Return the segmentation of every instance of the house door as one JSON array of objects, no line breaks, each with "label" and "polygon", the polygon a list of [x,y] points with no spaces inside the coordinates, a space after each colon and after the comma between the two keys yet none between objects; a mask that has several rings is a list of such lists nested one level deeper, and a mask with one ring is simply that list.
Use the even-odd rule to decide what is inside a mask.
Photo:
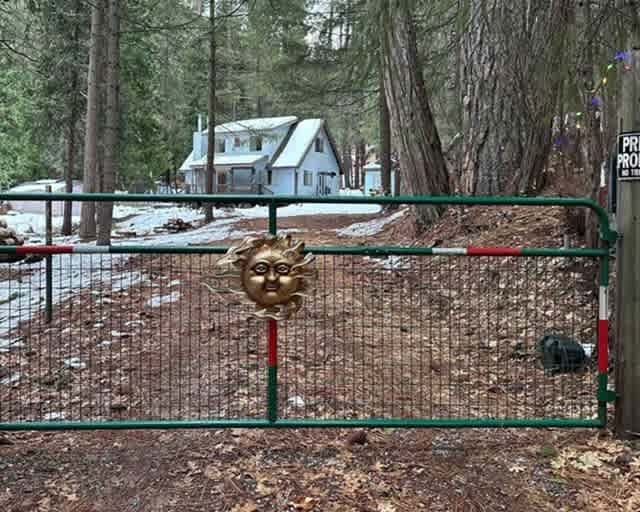
[{"label": "house door", "polygon": [[322,172],[318,174],[318,184],[317,195],[322,196],[331,196],[331,184],[332,176],[328,173]]},{"label": "house door", "polygon": [[217,172],[216,174],[217,186],[217,191],[220,193],[224,193],[228,191],[228,180],[227,182],[228,173],[226,172]]},{"label": "house door", "polygon": [[331,194],[331,178],[328,174],[322,173],[318,173],[317,195],[324,196]]}]

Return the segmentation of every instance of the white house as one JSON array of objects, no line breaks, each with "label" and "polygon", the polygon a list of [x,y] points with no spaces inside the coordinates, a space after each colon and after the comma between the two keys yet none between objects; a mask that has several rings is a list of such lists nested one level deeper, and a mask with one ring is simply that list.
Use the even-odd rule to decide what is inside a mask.
[{"label": "white house", "polygon": [[[381,165],[378,163],[369,163],[363,167],[364,177],[364,195],[380,195],[382,190],[381,181]],[[391,195],[395,195],[395,177],[396,169],[391,169]]]},{"label": "white house", "polygon": [[[238,193],[292,195],[338,195],[342,171],[335,146],[324,119],[302,119],[292,116],[235,121],[216,126],[214,162],[215,174],[214,193]],[[202,130],[202,124],[199,118],[198,129],[193,135],[193,150],[180,168],[185,184],[185,191],[193,193],[205,192],[205,177],[208,130]]]}]

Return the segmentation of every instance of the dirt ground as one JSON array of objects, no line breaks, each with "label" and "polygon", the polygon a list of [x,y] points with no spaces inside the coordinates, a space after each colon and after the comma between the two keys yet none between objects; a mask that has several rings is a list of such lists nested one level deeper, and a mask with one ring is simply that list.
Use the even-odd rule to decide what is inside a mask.
[{"label": "dirt ground", "polygon": [[[424,510],[449,511],[640,510],[640,445],[613,440],[609,431],[541,429],[405,430],[401,429],[335,430],[234,430],[108,431],[0,434],[0,511],[233,511],[362,511],[383,512]],[[553,247],[563,235],[561,214],[546,220],[516,209],[494,215],[458,216],[453,213],[426,236],[410,243],[445,246],[535,244]],[[96,369],[89,368],[89,380],[54,385],[81,418],[119,419],[124,411],[150,417],[167,412],[145,408],[161,390],[149,387],[151,372],[132,378],[139,366],[120,351],[118,364],[133,369],[104,395],[102,376],[114,374],[100,352],[95,354]],[[476,387],[486,385],[477,403],[481,413],[522,395],[522,416],[548,412],[545,398],[530,400],[533,392],[513,384],[524,375],[511,372],[512,352],[506,351],[494,359],[487,358],[487,381],[475,380],[468,370],[475,361],[465,358],[467,367],[458,366],[457,383],[472,396]],[[284,218],[279,229],[294,229],[312,245],[358,245],[368,239],[338,239],[332,229],[367,220],[367,216]],[[283,376],[286,395],[314,395],[307,389],[314,380],[326,381],[345,365],[337,358],[314,373],[304,374],[291,343],[300,331],[283,332]],[[148,300],[150,291],[140,288],[139,295],[111,296],[111,302],[123,301],[115,310],[72,308],[71,330],[113,316],[107,330],[130,321],[134,305]],[[351,411],[351,403],[344,400],[339,387],[321,390],[312,416]],[[258,386],[265,370],[263,361],[246,367],[246,381],[231,372],[224,377],[227,387],[251,389],[251,382]],[[364,379],[388,375],[395,370],[414,371],[412,356],[361,373]],[[367,241],[383,244],[413,237],[402,221]],[[334,307],[331,324],[319,326],[338,340],[354,320]],[[581,400],[583,377],[576,376],[560,387],[568,404]],[[200,398],[186,388],[175,407],[187,417],[199,417],[200,409],[189,408]],[[218,393],[230,396],[227,406],[245,407],[250,416],[260,412],[242,393],[234,395],[221,388]],[[202,289],[175,272],[166,281],[180,277],[182,297],[191,301]],[[550,276],[569,271],[580,288],[590,278],[585,273],[551,266],[543,270]],[[415,405],[413,396],[392,386],[378,389],[406,402],[408,412]],[[504,346],[516,347],[522,335],[516,325],[502,331]],[[40,400],[47,401],[38,393],[30,394],[24,417],[41,412]],[[182,325],[176,315],[163,318],[177,325],[168,331],[167,339],[179,337]],[[265,229],[264,220],[239,222],[242,231]],[[550,302],[565,314],[576,305],[563,297]],[[428,368],[437,377],[443,364],[451,364],[445,353],[436,353],[442,360]],[[357,281],[343,268],[337,277],[351,283],[345,290],[356,289]],[[141,337],[138,353],[148,355],[152,348],[151,341]],[[152,327],[164,319],[148,313],[138,316]],[[210,326],[196,332],[188,331],[189,341],[210,335]],[[230,352],[214,355],[214,361],[237,361]],[[542,390],[548,383],[532,369],[524,376],[538,379]],[[408,299],[404,314],[410,317],[419,306]],[[408,273],[395,272],[405,288],[410,289]],[[418,339],[420,323],[403,340]],[[248,359],[263,349],[244,346]],[[93,346],[100,336],[93,333],[82,342]],[[36,323],[29,331],[35,341],[41,338]],[[173,352],[170,361],[183,361],[183,352]],[[252,327],[237,325],[247,340]],[[179,383],[191,382],[191,374],[184,373]],[[337,382],[352,382],[345,372]],[[579,326],[583,319],[571,316],[571,322]],[[509,283],[513,288],[525,288],[524,283]],[[470,277],[460,269],[456,269],[462,279]],[[361,339],[374,335],[363,329]],[[449,297],[454,307],[466,307]],[[170,372],[164,390],[173,383]],[[589,296],[584,290],[575,300]],[[354,301],[347,292],[344,303]],[[72,298],[82,304],[86,297]],[[330,409],[337,402],[343,409]],[[189,342],[188,351],[198,350]],[[383,407],[377,414],[389,414]]]}]

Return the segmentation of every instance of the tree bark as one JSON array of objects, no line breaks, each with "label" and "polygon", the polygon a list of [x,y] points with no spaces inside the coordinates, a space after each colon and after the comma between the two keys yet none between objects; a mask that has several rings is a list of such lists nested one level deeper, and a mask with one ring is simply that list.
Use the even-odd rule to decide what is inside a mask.
[{"label": "tree bark", "polygon": [[[582,98],[585,105],[584,136],[582,147],[585,176],[591,199],[597,202],[600,182],[600,168],[603,157],[602,135],[600,130],[601,118],[597,107],[591,103],[593,96],[592,91],[595,87],[595,78],[600,71],[594,63],[593,50],[593,36],[584,43],[585,61],[585,66],[582,72],[582,82],[584,87]],[[585,214],[585,240],[588,247],[597,247],[599,243],[599,220],[593,211],[589,210]],[[587,30],[586,37],[591,36],[592,22],[591,4],[586,1],[583,6],[583,13],[584,23]]]},{"label": "tree bark", "polygon": [[[543,50],[539,58],[543,66],[537,71],[538,80],[535,88],[530,95],[537,99],[529,104],[534,113],[527,124],[527,136],[524,140],[524,149],[517,177],[515,192],[522,194],[533,192],[539,192],[542,176],[551,148],[551,139],[554,110],[562,90],[566,36],[571,0],[553,0],[545,14],[546,18],[543,28],[538,35],[539,39],[544,42],[542,46]],[[537,67],[532,65],[532,71]]]},{"label": "tree bark", "polygon": [[355,154],[354,177],[354,188],[359,189],[363,186],[364,178],[363,174],[363,170],[365,155],[365,144],[364,140],[360,134],[358,134],[355,144]]},{"label": "tree bark", "polygon": [[[70,115],[68,124],[67,143],[67,165],[65,168],[65,193],[73,193],[73,177],[75,173],[76,145],[76,130],[79,114],[78,110],[79,96],[78,86],[80,78],[78,68],[74,67],[72,72],[71,89],[70,88],[71,96]],[[72,201],[65,201],[64,206],[63,215],[62,236],[70,236],[72,233]],[[76,20],[73,33],[74,51],[78,54],[79,44],[79,24]],[[79,15],[80,11],[80,2],[76,0],[75,9],[75,16]]]},{"label": "tree bark", "polygon": [[[120,66],[120,0],[108,0],[106,84],[107,88],[104,139],[104,159],[102,181],[102,192],[111,193],[115,191],[116,178],[119,168],[119,136],[120,114],[119,104],[120,82],[119,70]],[[98,207],[98,224],[97,245],[109,245],[111,240],[113,202],[99,202]]]},{"label": "tree bark", "polygon": [[[215,18],[215,3],[211,2],[210,14],[209,55],[209,78],[208,101],[208,138],[207,159],[205,177],[205,190],[206,194],[213,194],[213,187],[215,176],[214,160],[215,148],[215,130],[216,100],[216,41]],[[214,220],[213,213],[213,205],[210,203],[205,203],[204,209],[205,215],[205,222],[210,222]]]},{"label": "tree bark", "polygon": [[[434,121],[422,75],[422,66],[418,55],[413,10],[413,3],[409,0],[386,0],[381,9],[381,51],[383,60],[384,82],[385,94],[390,113],[391,130],[398,149],[404,189],[409,195],[447,195],[450,189],[447,170],[437,129]],[[416,210],[418,229],[423,229],[439,217],[443,209],[436,207],[421,207]]]},{"label": "tree bark", "polygon": [[384,87],[384,81],[381,69],[380,76],[379,108],[380,114],[379,120],[380,142],[380,149],[381,183],[382,195],[386,196],[391,194],[391,132],[389,110],[387,105]]},{"label": "tree bark", "polygon": [[[103,0],[97,0],[92,8],[90,46],[87,93],[87,104],[83,175],[83,192],[92,193],[96,191],[97,159],[99,108],[98,70],[101,65],[100,61],[101,49],[103,43],[104,5]],[[94,238],[96,234],[95,203],[84,201],[81,206],[80,238],[85,239]]]},{"label": "tree bark", "polygon": [[352,159],[351,127],[350,125],[351,121],[351,117],[346,115],[345,120],[346,124],[344,138],[342,145],[342,159],[344,175],[344,188],[350,189],[352,185],[352,181],[351,177],[353,164]]},{"label": "tree bark", "polygon": [[463,131],[464,135],[462,164],[463,190],[471,195],[492,195],[506,193],[525,194],[540,190],[543,172],[551,147],[551,135],[553,115],[562,84],[568,14],[572,0],[552,0],[548,2],[527,2],[524,9],[508,0],[468,0],[468,28],[463,38]]},{"label": "tree bark", "polygon": [[501,36],[505,0],[468,0],[468,29],[463,32],[462,47],[463,132],[464,136],[462,151],[462,190],[468,195],[495,195],[503,192],[508,175],[515,171],[519,158],[518,130],[513,121],[518,115],[512,80],[501,78],[505,73],[505,65],[509,58],[506,38]]},{"label": "tree bark", "polygon": [[[78,114],[77,113],[77,106],[74,101],[69,121],[67,147],[67,165],[65,169],[65,192],[69,193],[73,193],[73,176],[75,172],[76,146],[76,127]],[[64,201],[62,236],[70,236],[72,233],[72,201]],[[78,83],[74,80],[76,84]]]}]

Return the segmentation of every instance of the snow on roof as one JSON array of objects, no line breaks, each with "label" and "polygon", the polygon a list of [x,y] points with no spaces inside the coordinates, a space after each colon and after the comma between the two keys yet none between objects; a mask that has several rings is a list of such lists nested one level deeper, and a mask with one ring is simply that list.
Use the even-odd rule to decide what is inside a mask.
[{"label": "snow on roof", "polygon": [[381,166],[379,163],[370,163],[362,167],[365,170],[380,170]]},{"label": "snow on roof", "polygon": [[187,171],[191,168],[190,167],[194,160],[194,151],[192,150],[181,166],[179,170],[182,171]]},{"label": "snow on roof", "polygon": [[[248,154],[226,155],[215,154],[214,159],[214,166],[249,166],[255,164],[261,160],[268,158],[267,155],[259,154]],[[207,160],[207,155],[204,155],[203,157],[191,163],[190,166],[195,167],[206,166]]]},{"label": "snow on roof", "polygon": [[[271,130],[292,124],[299,120],[294,116],[283,116],[281,117],[257,118],[230,122],[219,125],[215,127],[215,133],[234,133],[250,131],[262,131]],[[205,129],[203,133],[208,132]]]},{"label": "snow on roof", "polygon": [[272,166],[273,168],[282,167],[298,167],[301,163],[308,150],[324,123],[323,119],[308,119],[299,122],[291,136],[286,146]]}]

